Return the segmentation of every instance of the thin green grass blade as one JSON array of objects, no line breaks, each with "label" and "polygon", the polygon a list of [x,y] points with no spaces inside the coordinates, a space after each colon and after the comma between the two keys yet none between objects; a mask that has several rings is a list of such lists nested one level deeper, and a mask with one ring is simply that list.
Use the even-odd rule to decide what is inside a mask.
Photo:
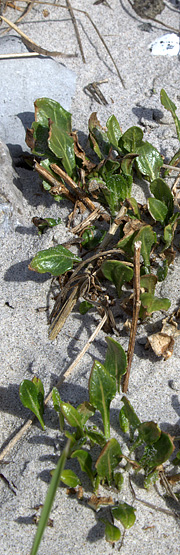
[{"label": "thin green grass blade", "polygon": [[55,496],[57,488],[59,485],[61,474],[64,468],[67,457],[69,452],[70,444],[70,440],[68,440],[66,445],[60,457],[52,478],[50,484],[46,497],[44,505],[42,510],[40,519],[35,537],[30,555],[36,555],[43,535],[49,516]]}]

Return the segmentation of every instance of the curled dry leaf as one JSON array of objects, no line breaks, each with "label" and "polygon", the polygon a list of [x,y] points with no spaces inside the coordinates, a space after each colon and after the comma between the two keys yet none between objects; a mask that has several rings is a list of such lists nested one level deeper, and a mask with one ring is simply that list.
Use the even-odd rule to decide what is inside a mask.
[{"label": "curled dry leaf", "polygon": [[88,503],[89,506],[96,511],[97,511],[102,507],[100,506],[105,506],[114,505],[114,502],[111,496],[107,497],[101,496],[96,496],[95,494],[91,494],[93,495],[89,498]]},{"label": "curled dry leaf", "polygon": [[160,332],[150,335],[147,340],[146,349],[150,345],[154,352],[158,356],[163,356],[165,361],[172,355],[174,346],[174,338],[180,334],[180,330],[178,330],[178,326],[177,322],[173,318],[173,316],[163,319],[163,324],[162,329]]}]

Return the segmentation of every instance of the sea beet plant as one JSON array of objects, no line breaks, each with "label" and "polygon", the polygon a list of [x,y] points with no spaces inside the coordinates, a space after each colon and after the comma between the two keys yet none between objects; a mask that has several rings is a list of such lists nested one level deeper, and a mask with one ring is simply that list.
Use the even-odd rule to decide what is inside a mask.
[{"label": "sea beet plant", "polygon": [[[172,438],[151,421],[141,423],[125,394],[120,400],[122,405],[119,416],[120,429],[130,436],[131,444],[128,457],[123,454],[123,448],[118,439],[110,436],[110,403],[122,386],[123,393],[127,391],[138,318],[144,319],[156,311],[169,310],[170,300],[157,297],[155,293],[156,284],[167,276],[169,265],[173,262],[175,255],[173,241],[176,228],[179,223],[180,213],[175,202],[176,188],[170,189],[165,179],[171,171],[176,169],[180,159],[180,149],[167,166],[156,148],[148,142],[143,141],[143,130],[135,125],[123,133],[114,114],[106,121],[106,127],[102,128],[94,112],[89,119],[89,142],[91,150],[85,151],[78,141],[77,133],[71,129],[71,115],[56,102],[45,97],[35,101],[35,121],[27,132],[26,142],[33,152],[35,168],[43,179],[43,186],[59,203],[64,196],[74,205],[73,214],[79,209],[82,213],[88,208],[89,213],[78,226],[71,228],[80,251],[76,255],[71,250],[71,245],[59,245],[38,252],[30,263],[29,268],[40,273],[48,272],[59,279],[60,293],[52,312],[49,333],[50,339],[54,339],[62,328],[66,319],[76,304],[80,300],[79,309],[82,316],[93,307],[97,309],[101,317],[106,316],[106,329],[111,333],[117,329],[113,314],[113,305],[122,299],[121,305],[133,314],[129,347],[127,356],[119,343],[110,337],[106,337],[107,349],[104,365],[95,360],[89,379],[89,402],[84,402],[76,408],[62,400],[57,388],[52,388],[53,405],[59,416],[60,430],[64,431],[64,419],[68,424],[68,429],[64,432],[68,442],[60,458],[51,482],[39,524],[31,555],[36,554],[60,479],[69,487],[77,488],[80,484],[80,479],[70,468],[66,468],[66,461],[76,458],[83,472],[87,474],[94,492],[89,501],[90,506],[95,510],[106,504],[111,506],[111,520],[104,519],[106,539],[113,543],[120,538],[120,529],[114,523],[114,519],[121,522],[125,528],[132,526],[135,520],[134,508],[121,501],[115,502],[112,497],[101,497],[98,493],[99,484],[112,485],[120,491],[123,485],[123,473],[130,468],[143,472],[145,488],[156,481],[163,470],[163,464],[172,454],[174,447]],[[39,379],[33,377],[33,381],[25,380],[20,384],[20,397],[23,404],[34,412],[44,429],[43,412],[43,385]],[[137,178],[149,187],[148,205],[139,204],[131,194],[133,182]],[[167,333],[163,324],[161,335],[169,339],[157,351],[153,335],[149,339],[150,344],[158,356],[169,357],[172,353],[174,339]],[[176,107],[162,88],[161,103],[172,114],[180,141],[180,123],[176,114]],[[59,221],[48,219],[33,221],[41,233],[49,226],[58,225]],[[101,412],[102,426],[97,428],[93,422],[96,411]],[[124,299],[124,293],[127,283],[132,287],[131,295]],[[93,445],[99,450],[98,458],[94,458]],[[179,454],[174,461],[179,464]],[[110,295],[108,283],[112,284]],[[133,296],[133,311],[130,303]]]}]

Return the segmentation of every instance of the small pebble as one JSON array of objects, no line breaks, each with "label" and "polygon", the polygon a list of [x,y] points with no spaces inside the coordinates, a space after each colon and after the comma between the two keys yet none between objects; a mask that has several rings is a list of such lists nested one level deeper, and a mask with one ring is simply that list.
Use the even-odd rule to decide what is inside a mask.
[{"label": "small pebble", "polygon": [[170,388],[176,391],[178,391],[179,387],[176,380],[170,379],[172,380],[169,380],[168,384]]}]

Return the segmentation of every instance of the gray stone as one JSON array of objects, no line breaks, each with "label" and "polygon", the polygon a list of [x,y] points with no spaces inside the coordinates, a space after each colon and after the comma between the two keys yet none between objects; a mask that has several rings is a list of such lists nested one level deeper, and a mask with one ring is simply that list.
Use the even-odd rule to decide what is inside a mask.
[{"label": "gray stone", "polygon": [[20,190],[15,185],[14,181],[18,179],[18,175],[13,168],[12,164],[12,160],[8,149],[6,145],[0,140],[0,227],[7,231],[9,220],[12,216],[14,214],[16,221],[23,222],[23,217],[25,206],[27,211],[26,203]]},{"label": "gray stone", "polygon": [[[31,124],[34,119],[34,102],[37,98],[44,97],[52,98],[60,103],[66,110],[70,110],[72,97],[75,93],[76,73],[68,69],[61,62],[45,56],[38,56],[30,58],[13,58],[0,60],[1,76],[3,75],[3,79],[1,79],[1,97],[0,120],[0,136],[4,142],[8,145],[13,156],[17,156],[21,153],[21,148],[27,150],[25,142],[25,132],[27,127],[31,127]],[[0,38],[0,54],[28,52],[28,50],[21,40],[21,39],[15,36],[10,35]]]}]

